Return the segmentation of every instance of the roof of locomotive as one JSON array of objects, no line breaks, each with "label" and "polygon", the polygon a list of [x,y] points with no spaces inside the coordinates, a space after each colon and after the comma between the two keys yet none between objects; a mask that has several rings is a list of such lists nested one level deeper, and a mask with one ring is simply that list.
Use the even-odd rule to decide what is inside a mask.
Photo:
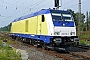
[{"label": "roof of locomotive", "polygon": [[55,10],[51,9],[43,9],[39,11],[32,14],[29,14],[25,16],[20,17],[14,20],[13,22],[15,22],[26,19],[27,18],[33,17],[39,15],[43,14],[47,14],[51,12],[49,11],[52,10],[54,12],[59,11],[57,12],[69,13],[71,13],[64,10],[57,10],[53,9]]},{"label": "roof of locomotive", "polygon": [[29,14],[25,16],[23,16],[14,20],[13,22],[15,22],[21,20],[32,17],[39,15],[44,14],[50,13],[50,9],[43,9],[39,11],[32,14]]}]

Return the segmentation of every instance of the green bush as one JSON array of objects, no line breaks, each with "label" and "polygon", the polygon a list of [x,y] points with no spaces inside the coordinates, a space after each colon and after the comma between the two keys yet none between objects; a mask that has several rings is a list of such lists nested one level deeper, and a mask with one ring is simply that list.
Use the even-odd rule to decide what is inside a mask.
[{"label": "green bush", "polygon": [[17,53],[16,50],[12,49],[8,44],[4,43],[0,40],[0,60],[22,60],[21,57],[21,53],[18,51]]},{"label": "green bush", "polygon": [[80,40],[79,43],[81,44],[85,44],[85,41],[84,40]]},{"label": "green bush", "polygon": [[20,53],[16,53],[16,51],[14,50],[3,50],[3,48],[0,52],[0,60],[21,60],[21,54]]},{"label": "green bush", "polygon": [[88,40],[84,41],[86,40],[80,40],[79,43],[82,44],[90,45],[90,41],[86,41]]}]

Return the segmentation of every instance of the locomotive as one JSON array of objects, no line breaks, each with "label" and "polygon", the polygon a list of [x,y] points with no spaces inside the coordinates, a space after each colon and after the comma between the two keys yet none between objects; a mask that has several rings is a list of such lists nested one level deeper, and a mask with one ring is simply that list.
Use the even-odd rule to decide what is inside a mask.
[{"label": "locomotive", "polygon": [[18,38],[22,41],[25,42],[27,42],[33,45],[40,46],[45,49],[49,49],[47,48],[54,49],[64,50],[66,51],[70,50],[71,45],[72,46],[75,46],[79,44],[79,39],[77,35],[76,37],[76,28],[74,20],[72,14],[69,10],[63,10],[47,9],[43,9],[39,11],[32,14],[27,14],[29,15],[23,16],[22,17],[15,19],[12,23],[11,30],[10,34],[11,32],[11,37],[15,39]]}]

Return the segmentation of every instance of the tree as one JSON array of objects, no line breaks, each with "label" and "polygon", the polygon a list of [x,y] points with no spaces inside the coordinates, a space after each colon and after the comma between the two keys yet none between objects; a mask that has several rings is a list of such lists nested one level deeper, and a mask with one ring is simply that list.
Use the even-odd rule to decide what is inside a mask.
[{"label": "tree", "polygon": [[[78,28],[78,24],[79,16],[78,18],[79,14],[77,11],[76,13],[70,9],[67,9],[72,13],[75,23],[77,29]],[[82,12],[81,14],[81,18],[80,25],[82,32],[84,28],[85,23],[84,25],[84,22],[85,16]]]},{"label": "tree", "polygon": [[11,22],[10,24],[4,27],[2,27],[1,26],[0,31],[9,31],[10,33],[11,26]]}]

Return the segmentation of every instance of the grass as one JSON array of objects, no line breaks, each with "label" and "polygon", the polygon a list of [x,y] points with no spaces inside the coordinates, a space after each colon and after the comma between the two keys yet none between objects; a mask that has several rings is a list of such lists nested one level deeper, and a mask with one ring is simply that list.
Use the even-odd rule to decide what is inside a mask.
[{"label": "grass", "polygon": [[87,41],[83,40],[78,41],[80,42],[80,44],[90,45],[90,41],[85,40]]},{"label": "grass", "polygon": [[9,39],[7,43],[3,43],[2,40],[5,39],[0,37],[0,60],[22,60],[21,57],[21,53],[18,51],[17,53],[16,50],[12,49],[9,45],[11,43]]},{"label": "grass", "polygon": [[0,60],[21,60],[20,56],[21,58],[21,54],[18,52],[17,54],[16,51],[11,49],[12,50],[5,49],[1,49],[0,54]]},{"label": "grass", "polygon": [[83,44],[90,45],[90,31],[85,31],[87,32],[83,32],[80,37],[80,42],[79,40],[80,44]]},{"label": "grass", "polygon": [[90,38],[90,31],[85,31],[81,34],[80,38]]}]

